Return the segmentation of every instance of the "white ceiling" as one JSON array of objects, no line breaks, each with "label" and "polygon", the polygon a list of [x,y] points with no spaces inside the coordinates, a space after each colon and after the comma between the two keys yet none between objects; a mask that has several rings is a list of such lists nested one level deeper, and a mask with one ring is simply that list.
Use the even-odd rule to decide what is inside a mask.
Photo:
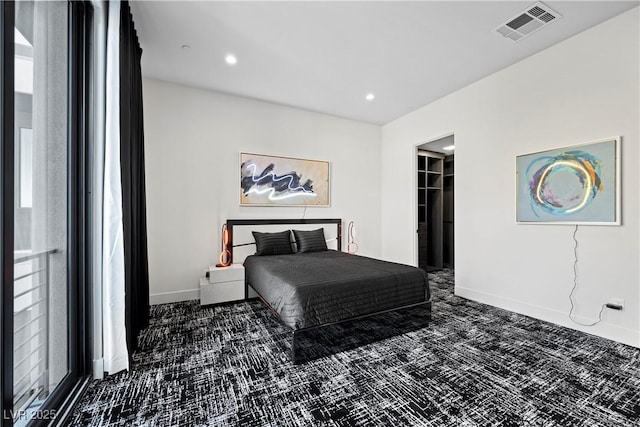
[{"label": "white ceiling", "polygon": [[[386,123],[638,5],[639,1],[544,1],[563,17],[527,38],[515,43],[494,33],[493,29],[526,9],[535,1],[510,1],[346,2],[303,1],[299,2],[221,2],[141,1],[130,4],[143,50],[142,67],[143,76],[282,104],[376,124]],[[235,66],[228,66],[223,59],[229,53],[235,54],[239,60]],[[375,101],[365,101],[365,94],[375,92]],[[181,49],[186,43],[191,49]]]}]

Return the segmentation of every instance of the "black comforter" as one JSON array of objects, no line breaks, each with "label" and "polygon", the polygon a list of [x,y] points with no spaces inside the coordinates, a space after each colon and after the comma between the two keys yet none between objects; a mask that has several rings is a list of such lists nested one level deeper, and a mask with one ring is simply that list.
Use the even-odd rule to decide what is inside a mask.
[{"label": "black comforter", "polygon": [[280,316],[284,323],[295,330],[338,321],[428,301],[430,297],[426,272],[411,266],[333,251],[323,252],[269,256],[249,256],[244,263],[246,280]]}]

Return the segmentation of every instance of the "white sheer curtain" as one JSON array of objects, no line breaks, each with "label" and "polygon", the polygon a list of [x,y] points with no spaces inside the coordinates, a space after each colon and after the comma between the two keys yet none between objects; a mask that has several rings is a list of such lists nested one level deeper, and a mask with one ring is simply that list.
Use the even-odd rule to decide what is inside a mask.
[{"label": "white sheer curtain", "polygon": [[119,81],[120,75],[119,53],[120,33],[120,0],[113,0],[109,2],[107,33],[106,95],[104,165],[102,272],[102,320],[104,371],[110,374],[129,368],[129,360],[126,340],[125,317],[125,282],[121,179],[120,164],[120,107],[119,103],[120,91]]}]

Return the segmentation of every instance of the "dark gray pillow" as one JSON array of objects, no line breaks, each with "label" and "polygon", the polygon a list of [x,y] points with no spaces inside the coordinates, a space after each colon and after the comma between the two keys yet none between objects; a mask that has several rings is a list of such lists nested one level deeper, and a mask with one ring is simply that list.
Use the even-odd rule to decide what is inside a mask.
[{"label": "dark gray pillow", "polygon": [[324,234],[324,230],[321,228],[316,230],[308,231],[293,230],[294,235],[297,247],[297,252],[302,253],[326,251],[328,250]]},{"label": "dark gray pillow", "polygon": [[256,255],[275,255],[292,254],[293,252],[291,247],[290,234],[290,230],[280,232],[270,233],[256,232],[252,230],[256,245]]}]

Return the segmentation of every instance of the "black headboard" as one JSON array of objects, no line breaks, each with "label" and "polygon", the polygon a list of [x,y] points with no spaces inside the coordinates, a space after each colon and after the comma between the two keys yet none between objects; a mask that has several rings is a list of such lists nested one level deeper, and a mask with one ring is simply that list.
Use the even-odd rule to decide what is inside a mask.
[{"label": "black headboard", "polygon": [[324,225],[335,224],[336,228],[337,251],[342,249],[342,219],[338,218],[333,218],[329,219],[230,219],[225,222],[229,233],[229,242],[227,250],[231,253],[231,261],[235,262],[233,257],[234,247],[254,245],[256,243],[242,242],[234,242],[234,227],[239,226],[249,226],[280,225],[290,225],[311,224]]}]

